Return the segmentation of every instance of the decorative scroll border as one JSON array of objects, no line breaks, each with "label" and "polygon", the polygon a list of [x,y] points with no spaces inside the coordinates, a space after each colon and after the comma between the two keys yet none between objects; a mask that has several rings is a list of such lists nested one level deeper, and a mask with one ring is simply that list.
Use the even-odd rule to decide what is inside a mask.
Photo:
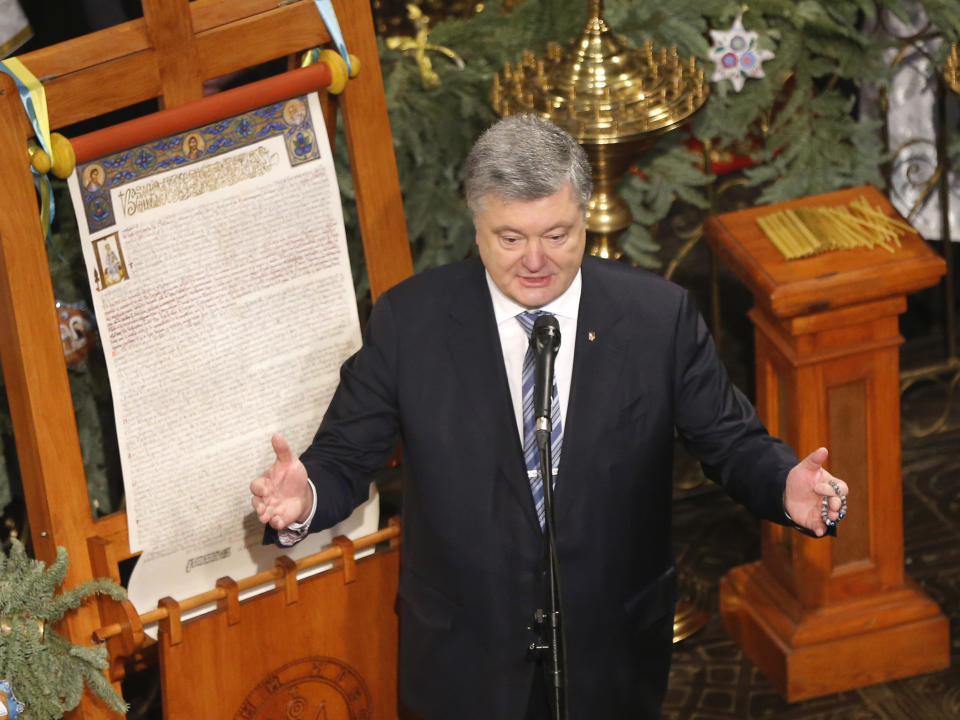
[{"label": "decorative scroll border", "polygon": [[305,95],[279,102],[214,122],[198,128],[167,136],[143,145],[111,154],[80,165],[77,169],[88,230],[91,234],[115,224],[114,209],[110,191],[125,185],[177,167],[184,167],[275,136],[282,136],[292,166],[319,159],[320,155]]}]

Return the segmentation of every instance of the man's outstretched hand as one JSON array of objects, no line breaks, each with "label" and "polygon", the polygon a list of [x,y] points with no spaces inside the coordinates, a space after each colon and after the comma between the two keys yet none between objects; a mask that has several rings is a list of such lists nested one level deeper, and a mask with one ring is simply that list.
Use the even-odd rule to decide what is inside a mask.
[{"label": "man's outstretched hand", "polygon": [[[784,493],[784,508],[795,523],[813,532],[819,537],[826,533],[827,527],[821,516],[821,505],[823,497],[828,497],[828,518],[834,522],[838,520],[842,503],[840,496],[846,496],[848,492],[847,484],[831,475],[823,466],[828,456],[827,449],[821,447],[810,454],[790,471],[787,477]],[[834,481],[839,488],[839,495],[829,482]]]},{"label": "man's outstretched hand", "polygon": [[313,494],[308,481],[306,469],[299,459],[293,456],[286,440],[280,434],[272,436],[272,445],[277,458],[267,472],[253,480],[250,486],[252,497],[251,503],[260,521],[278,530],[296,522],[304,522],[309,515],[313,504]]}]

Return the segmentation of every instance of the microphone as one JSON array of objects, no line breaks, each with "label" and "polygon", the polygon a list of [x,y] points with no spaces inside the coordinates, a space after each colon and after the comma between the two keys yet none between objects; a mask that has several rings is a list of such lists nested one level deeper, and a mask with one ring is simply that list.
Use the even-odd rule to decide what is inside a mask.
[{"label": "microphone", "polygon": [[544,432],[548,436],[552,429],[551,408],[554,370],[554,361],[559,348],[561,339],[559,325],[556,317],[551,314],[541,314],[535,320],[530,337],[530,345],[533,351],[535,360],[535,380],[533,397],[535,418],[535,425],[537,436]]}]

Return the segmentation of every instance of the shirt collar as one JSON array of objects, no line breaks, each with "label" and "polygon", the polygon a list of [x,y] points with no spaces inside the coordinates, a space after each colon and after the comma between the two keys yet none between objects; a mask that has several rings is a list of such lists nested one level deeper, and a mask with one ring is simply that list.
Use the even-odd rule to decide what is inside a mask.
[{"label": "shirt collar", "polygon": [[[581,292],[581,272],[579,269],[570,285],[562,294],[542,307],[537,309],[565,318],[576,319],[578,314]],[[497,287],[489,273],[485,269],[485,277],[492,301],[496,321],[498,325],[506,320],[515,318],[519,314],[532,309],[520,304],[508,297]]]}]

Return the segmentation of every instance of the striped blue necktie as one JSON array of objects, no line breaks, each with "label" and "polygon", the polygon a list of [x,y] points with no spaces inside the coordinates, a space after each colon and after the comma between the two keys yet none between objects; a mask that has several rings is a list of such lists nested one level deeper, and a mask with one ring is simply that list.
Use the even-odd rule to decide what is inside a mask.
[{"label": "striped blue necktie", "polygon": [[[522,376],[522,400],[524,435],[523,448],[528,477],[541,529],[545,531],[545,514],[543,485],[539,459],[539,451],[535,434],[534,404],[533,400],[535,379],[535,361],[533,349],[528,346],[523,365]],[[559,467],[562,445],[562,426],[556,378],[554,377],[552,390],[551,413],[552,428],[551,437],[553,488]],[[529,339],[535,320],[543,311],[519,313],[516,318],[526,332]]]}]

